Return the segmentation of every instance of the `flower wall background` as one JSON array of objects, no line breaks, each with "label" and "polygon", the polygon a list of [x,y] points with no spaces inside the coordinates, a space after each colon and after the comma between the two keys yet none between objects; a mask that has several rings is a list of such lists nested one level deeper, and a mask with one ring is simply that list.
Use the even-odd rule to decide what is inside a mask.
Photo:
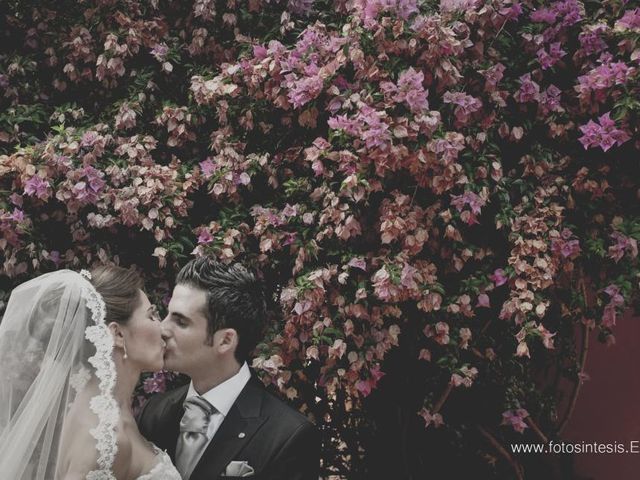
[{"label": "flower wall background", "polygon": [[[5,302],[14,286],[42,272],[112,261],[141,268],[156,302],[166,305],[175,273],[194,254],[246,262],[259,272],[271,291],[272,326],[254,364],[265,381],[323,428],[323,474],[344,478],[421,478],[433,472],[489,478],[518,478],[565,467],[507,453],[507,442],[557,438],[572,411],[558,410],[560,377],[575,381],[570,406],[579,390],[589,334],[614,345],[616,323],[623,311],[638,306],[639,179],[638,149],[640,5],[632,1],[574,1],[252,0],[178,2],[126,0],[46,1],[6,0],[0,7],[0,293]],[[159,374],[145,380],[141,396],[165,389],[173,377]]]}]

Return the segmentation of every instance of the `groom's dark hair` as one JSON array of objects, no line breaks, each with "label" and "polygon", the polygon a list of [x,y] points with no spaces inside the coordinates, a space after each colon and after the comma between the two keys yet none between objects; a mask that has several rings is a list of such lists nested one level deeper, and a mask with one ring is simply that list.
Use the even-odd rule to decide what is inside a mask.
[{"label": "groom's dark hair", "polygon": [[189,261],[179,272],[176,279],[176,284],[182,284],[203,290],[206,294],[206,304],[204,313],[208,321],[206,343],[212,342],[214,333],[218,330],[225,328],[231,328],[237,331],[238,337],[238,345],[235,351],[235,358],[241,363],[247,360],[262,337],[266,321],[266,304],[263,286],[256,276],[239,263],[223,264],[211,258],[203,256]]}]

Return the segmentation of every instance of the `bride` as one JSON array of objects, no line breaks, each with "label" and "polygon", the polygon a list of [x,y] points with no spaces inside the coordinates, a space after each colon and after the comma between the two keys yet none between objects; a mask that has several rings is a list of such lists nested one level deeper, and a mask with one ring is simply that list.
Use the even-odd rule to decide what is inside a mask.
[{"label": "bride", "polygon": [[3,478],[19,480],[180,480],[180,476],[166,453],[145,440],[138,431],[131,409],[133,391],[142,371],[159,371],[163,365],[164,344],[158,315],[142,289],[142,280],[134,271],[116,267],[101,267],[81,274],[66,270],[42,275],[19,286],[13,291],[0,326],[0,471]]}]

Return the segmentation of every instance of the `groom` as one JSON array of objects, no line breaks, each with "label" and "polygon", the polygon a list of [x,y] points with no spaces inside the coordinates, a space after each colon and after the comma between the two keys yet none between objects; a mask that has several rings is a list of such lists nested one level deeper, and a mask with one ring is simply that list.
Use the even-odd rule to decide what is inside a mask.
[{"label": "groom", "polygon": [[145,437],[169,453],[184,480],[208,480],[220,478],[251,477],[258,479],[317,480],[319,476],[320,441],[317,430],[305,417],[266,391],[260,381],[252,376],[246,361],[261,337],[266,316],[266,308],[261,285],[252,274],[239,264],[223,265],[204,256],[191,261],[179,272],[166,317],[162,323],[166,343],[165,368],[187,374],[192,379],[189,385],[152,397],[138,419],[140,430]]}]

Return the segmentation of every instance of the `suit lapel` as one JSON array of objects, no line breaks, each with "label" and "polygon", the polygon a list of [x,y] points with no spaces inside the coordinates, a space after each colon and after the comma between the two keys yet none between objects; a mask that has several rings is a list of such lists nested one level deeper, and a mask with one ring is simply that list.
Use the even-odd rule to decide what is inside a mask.
[{"label": "suit lapel", "polygon": [[183,405],[188,389],[188,384],[175,390],[173,395],[167,399],[163,413],[160,418],[163,423],[160,429],[160,437],[163,443],[158,445],[161,448],[166,450],[173,462],[175,462],[175,454],[178,436],[179,436],[179,428],[181,419],[184,413],[184,409]]},{"label": "suit lapel", "polygon": [[247,384],[239,396],[208,446],[191,476],[191,480],[200,480],[216,478],[223,472],[228,464],[253,436],[268,418],[261,415],[261,405],[264,392],[252,379]]}]

